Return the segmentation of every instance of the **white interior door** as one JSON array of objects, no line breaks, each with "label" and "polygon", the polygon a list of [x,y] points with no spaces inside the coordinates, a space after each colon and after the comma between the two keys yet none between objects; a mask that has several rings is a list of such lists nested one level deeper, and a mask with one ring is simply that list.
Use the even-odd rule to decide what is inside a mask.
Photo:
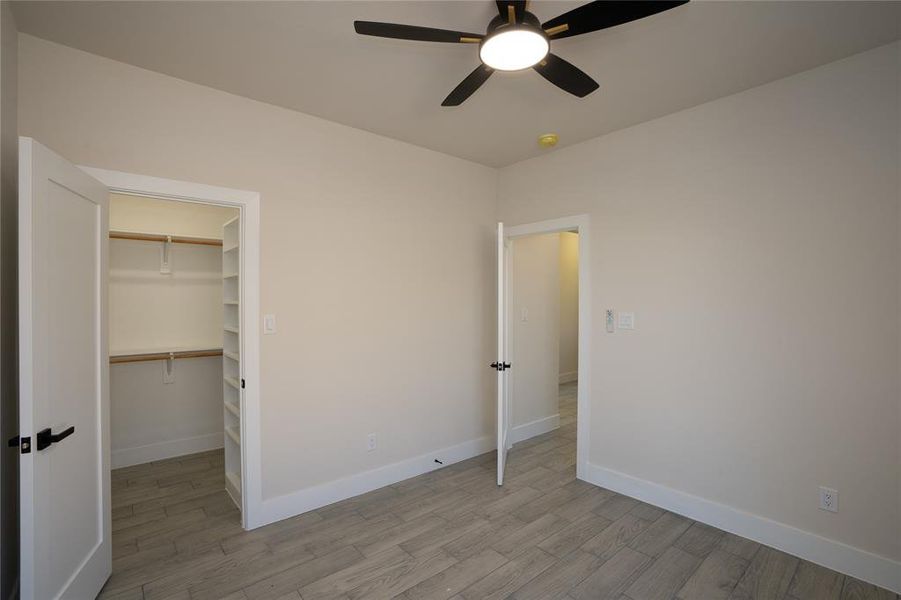
[{"label": "white interior door", "polygon": [[497,485],[503,485],[505,467],[508,447],[510,415],[510,409],[508,399],[508,372],[510,365],[508,361],[506,333],[507,311],[506,293],[507,283],[507,270],[506,243],[503,223],[498,223],[497,230],[497,361],[491,365],[497,370]]},{"label": "white interior door", "polygon": [[22,600],[93,599],[111,574],[108,369],[107,330],[106,326],[108,198],[107,188],[53,152],[30,139],[20,138],[19,242],[20,364],[20,408],[21,594]]}]

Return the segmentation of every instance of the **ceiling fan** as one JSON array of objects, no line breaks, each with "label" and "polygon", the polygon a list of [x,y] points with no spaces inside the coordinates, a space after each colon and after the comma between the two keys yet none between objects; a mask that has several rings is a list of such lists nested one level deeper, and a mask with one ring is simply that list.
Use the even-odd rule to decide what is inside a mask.
[{"label": "ceiling fan", "polygon": [[655,0],[600,0],[591,2],[543,23],[532,13],[527,10],[527,0],[497,0],[498,15],[491,20],[484,35],[418,26],[367,21],[354,21],[357,34],[389,38],[446,43],[478,44],[481,64],[460,83],[442,102],[442,106],[458,106],[477,90],[496,71],[517,71],[531,67],[551,83],[580,98],[588,95],[598,88],[599,84],[581,70],[549,51],[551,41],[604,29],[653,15],[686,3],[688,0],[659,1]]}]

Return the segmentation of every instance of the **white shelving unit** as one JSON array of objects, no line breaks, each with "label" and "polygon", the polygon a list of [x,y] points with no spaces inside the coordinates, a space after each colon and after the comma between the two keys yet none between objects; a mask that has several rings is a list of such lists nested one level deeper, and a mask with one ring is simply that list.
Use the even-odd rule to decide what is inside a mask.
[{"label": "white shelving unit", "polygon": [[223,282],[223,390],[225,437],[224,442],[226,491],[243,513],[241,474],[242,466],[241,438],[243,417],[243,397],[241,381],[241,350],[240,293],[240,222],[238,216],[223,225],[223,258],[222,262]]}]

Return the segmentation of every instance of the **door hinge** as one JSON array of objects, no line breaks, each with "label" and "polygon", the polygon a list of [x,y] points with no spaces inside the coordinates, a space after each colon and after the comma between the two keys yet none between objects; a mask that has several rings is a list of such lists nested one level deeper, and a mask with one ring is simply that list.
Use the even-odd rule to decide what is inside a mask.
[{"label": "door hinge", "polygon": [[489,366],[498,371],[503,371],[507,370],[511,368],[511,364],[502,362],[501,363],[497,362],[493,362]]},{"label": "door hinge", "polygon": [[241,388],[244,389],[245,387],[245,381],[243,377],[241,380]]},{"label": "door hinge", "polygon": [[21,454],[27,454],[31,452],[31,440],[29,436],[23,437],[16,436],[8,440],[8,447],[19,447]]}]

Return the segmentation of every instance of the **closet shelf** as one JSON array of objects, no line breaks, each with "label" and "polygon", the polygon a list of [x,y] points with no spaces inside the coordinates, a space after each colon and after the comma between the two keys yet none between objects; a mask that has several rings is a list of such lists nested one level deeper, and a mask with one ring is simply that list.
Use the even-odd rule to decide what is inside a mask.
[{"label": "closet shelf", "polygon": [[225,305],[232,305],[236,306],[239,305],[239,301],[237,300],[224,300],[223,303]]},{"label": "closet shelf", "polygon": [[240,359],[239,355],[236,353],[227,351],[223,351],[223,356],[236,361],[239,361]]},{"label": "closet shelf", "polygon": [[236,334],[239,334],[239,329],[235,327],[227,326],[223,326],[224,331]]},{"label": "closet shelf", "polygon": [[223,247],[223,252],[225,253],[234,251],[238,249],[240,245],[236,244],[234,244],[227,247]]},{"label": "closet shelf", "polygon": [[238,407],[231,403],[226,401],[224,404],[225,408],[236,417],[240,419],[240,412]]},{"label": "closet shelf", "polygon": [[238,273],[234,273],[232,274],[223,274],[223,279],[229,279],[238,278],[239,274]]},{"label": "closet shelf", "polygon": [[225,376],[224,381],[233,387],[237,389],[240,389],[240,384],[238,380],[237,379],[233,377]]},{"label": "closet shelf", "polygon": [[192,350],[135,354],[113,355],[109,357],[110,364],[114,364],[163,360],[193,358],[223,356],[223,349],[202,349],[200,350]]},{"label": "closet shelf", "polygon": [[241,443],[239,430],[235,427],[225,427],[225,431],[228,437],[238,445]]},{"label": "closet shelf", "polygon": [[170,235],[120,231],[109,231],[109,239],[117,239],[141,241],[166,242],[188,244],[211,246],[222,246],[224,242],[220,239]]}]

